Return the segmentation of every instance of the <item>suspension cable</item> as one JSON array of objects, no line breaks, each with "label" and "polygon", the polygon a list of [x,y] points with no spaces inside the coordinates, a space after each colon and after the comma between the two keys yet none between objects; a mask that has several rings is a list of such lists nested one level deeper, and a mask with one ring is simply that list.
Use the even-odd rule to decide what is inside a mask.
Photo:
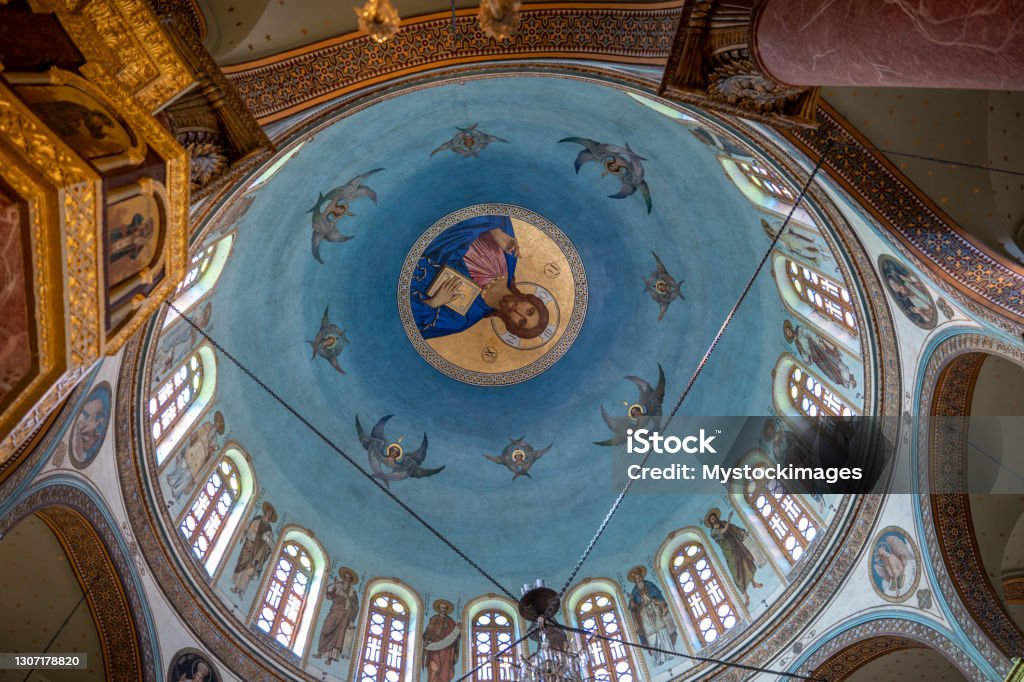
[{"label": "suspension cable", "polygon": [[[729,325],[752,288],[758,276],[771,255],[793,215],[805,196],[811,184],[823,165],[833,146],[829,143],[823,151],[781,226],[763,255],[697,366],[664,424],[659,428],[667,429],[690,392]],[[602,522],[568,577],[559,594],[560,599],[564,595],[605,530],[609,523],[633,485],[634,480],[630,478],[609,509]],[[645,466],[654,450],[650,448],[639,464],[641,468]]]},{"label": "suspension cable", "polygon": [[561,629],[612,643],[617,643],[621,645],[654,653],[660,653],[687,659],[692,661],[710,663],[755,672],[766,673],[796,679],[807,680],[813,682],[828,682],[823,679],[790,672],[774,670],[763,667],[727,661],[710,657],[694,655],[608,636],[601,634],[596,631],[567,625],[552,621],[551,624]]},{"label": "suspension cable", "polygon": [[338,454],[365,478],[398,505],[432,534],[510,599],[516,601],[512,593],[473,560],[464,552],[373,476],[365,470],[321,431],[230,353],[190,318],[186,316],[169,300],[165,304],[200,334],[219,352],[304,425],[311,432]]}]

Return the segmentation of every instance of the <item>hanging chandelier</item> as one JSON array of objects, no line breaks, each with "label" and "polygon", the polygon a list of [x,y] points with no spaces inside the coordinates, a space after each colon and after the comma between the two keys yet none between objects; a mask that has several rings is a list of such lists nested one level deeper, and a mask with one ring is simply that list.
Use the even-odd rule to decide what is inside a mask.
[{"label": "hanging chandelier", "polygon": [[389,40],[400,31],[400,18],[398,13],[388,0],[369,0],[366,4],[359,8],[353,8],[358,20],[358,27],[367,33],[371,39],[378,43],[383,43]]},{"label": "hanging chandelier", "polygon": [[521,16],[520,12],[521,0],[481,0],[478,15],[480,27],[485,35],[500,40],[507,40],[517,33],[521,24]]},{"label": "hanging chandelier", "polygon": [[577,648],[568,633],[557,625],[555,617],[560,605],[560,599],[555,591],[546,587],[543,580],[537,580],[534,585],[524,584],[518,610],[525,619],[537,623],[539,638],[539,648],[534,654],[522,657],[516,672],[516,682],[583,682],[586,678],[587,652]]}]

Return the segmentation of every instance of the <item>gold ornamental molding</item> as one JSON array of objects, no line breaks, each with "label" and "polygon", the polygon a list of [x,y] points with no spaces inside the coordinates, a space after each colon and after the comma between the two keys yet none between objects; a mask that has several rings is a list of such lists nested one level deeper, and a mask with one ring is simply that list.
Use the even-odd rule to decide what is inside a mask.
[{"label": "gold ornamental molding", "polygon": [[44,14],[53,13],[87,61],[92,61],[103,67],[149,113],[158,110],[194,82],[186,65],[167,38],[146,0],[28,0],[33,12]]},{"label": "gold ornamental molding", "polygon": [[[5,249],[0,256],[0,274],[8,285],[0,294],[5,343],[0,356],[0,464],[15,456],[102,355],[116,353],[184,277],[187,261],[189,186],[188,155],[151,113],[193,81],[153,14],[141,0],[30,0],[27,6],[0,5],[0,23],[9,19],[21,27],[0,59],[0,226]],[[46,31],[47,41],[31,40],[37,29]]]},{"label": "gold ornamental molding", "polygon": [[717,112],[759,121],[779,127],[814,127],[816,107],[820,97],[820,88],[791,86],[775,80],[761,67],[753,45],[753,27],[761,0],[685,0],[677,30],[658,94],[666,98],[698,106]]},{"label": "gold ornamental molding", "polygon": [[401,31],[385,44],[374,43],[363,31],[350,33],[262,59],[222,67],[261,125],[284,118],[349,92],[400,77],[454,65],[506,60],[569,59],[660,66],[665,63],[680,14],[680,1],[637,3],[547,3],[523,6],[521,28],[513,38],[501,42],[485,36],[479,27],[476,8],[456,11],[454,32],[449,11],[402,20]]},{"label": "gold ornamental molding", "polygon": [[829,142],[835,144],[823,166],[824,170],[891,234],[894,242],[911,253],[921,265],[932,273],[935,279],[969,308],[1015,335],[1021,334],[1019,325],[1024,324],[1024,271],[1010,260],[979,243],[922,192],[891,162],[873,149],[868,140],[834,108],[822,100],[815,115],[819,124],[816,129],[794,128],[783,131],[784,135],[813,162],[818,160]]}]

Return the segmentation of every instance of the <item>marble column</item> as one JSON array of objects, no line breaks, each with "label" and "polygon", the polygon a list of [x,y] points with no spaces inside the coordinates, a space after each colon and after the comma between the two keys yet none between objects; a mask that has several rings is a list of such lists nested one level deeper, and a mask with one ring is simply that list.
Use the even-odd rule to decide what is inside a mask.
[{"label": "marble column", "polygon": [[764,0],[755,17],[751,50],[768,76],[791,86],[849,86],[1024,90],[1024,0],[790,0]]}]

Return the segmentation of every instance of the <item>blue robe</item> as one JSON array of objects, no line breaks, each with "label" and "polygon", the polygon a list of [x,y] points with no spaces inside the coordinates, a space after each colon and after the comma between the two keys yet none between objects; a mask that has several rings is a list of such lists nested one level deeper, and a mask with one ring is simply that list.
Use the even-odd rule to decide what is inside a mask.
[{"label": "blue robe", "polygon": [[[478,216],[459,223],[444,231],[428,245],[414,270],[411,285],[411,307],[417,327],[425,339],[434,338],[462,332],[478,322],[494,310],[478,295],[464,316],[444,305],[435,309],[426,304],[427,292],[440,271],[446,266],[471,279],[464,261],[465,254],[476,239],[496,227],[514,238],[511,220],[505,216]],[[509,286],[513,284],[517,257],[506,253]]]}]

